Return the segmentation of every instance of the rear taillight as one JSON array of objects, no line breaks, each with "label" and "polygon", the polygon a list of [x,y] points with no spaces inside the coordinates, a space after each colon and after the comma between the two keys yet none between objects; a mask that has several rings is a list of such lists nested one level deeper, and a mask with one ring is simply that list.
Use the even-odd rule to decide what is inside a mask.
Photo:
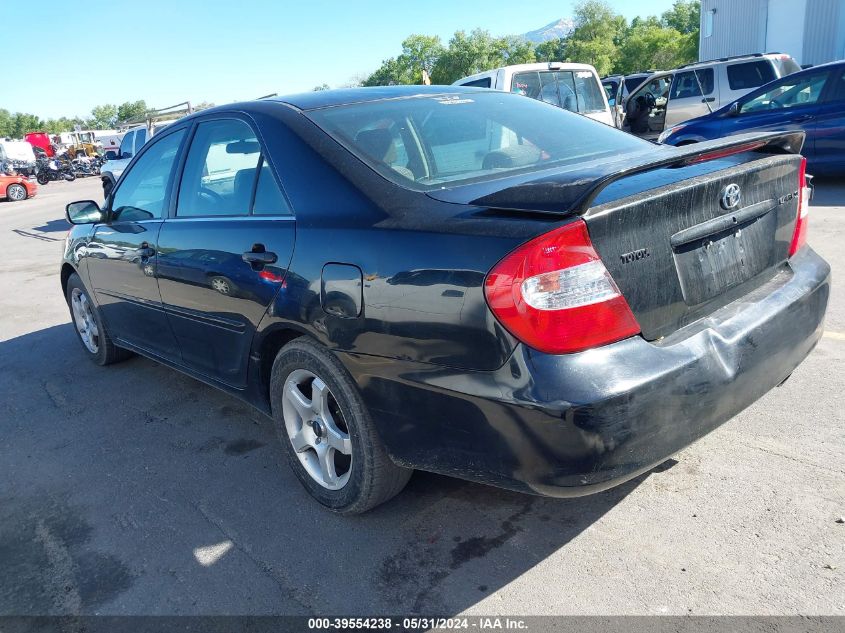
[{"label": "rear taillight", "polygon": [[806,181],[806,159],[803,157],[799,169],[799,194],[795,228],[789,250],[789,257],[793,256],[800,248],[806,244],[806,240],[809,204],[809,188]]},{"label": "rear taillight", "polygon": [[485,294],[491,310],[504,327],[526,345],[546,353],[572,353],[616,341],[640,333],[640,328],[630,308],[590,242],[585,222],[581,219],[525,243],[496,264],[485,280]]}]

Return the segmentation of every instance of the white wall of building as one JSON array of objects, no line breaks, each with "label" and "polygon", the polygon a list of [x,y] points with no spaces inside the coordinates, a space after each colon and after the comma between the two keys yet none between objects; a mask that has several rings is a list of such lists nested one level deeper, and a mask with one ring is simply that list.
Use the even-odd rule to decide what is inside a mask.
[{"label": "white wall of building", "polygon": [[789,54],[795,59],[797,63],[802,64],[802,55],[804,43],[804,30],[806,15],[806,6],[807,0],[769,0],[768,5],[765,50],[759,52],[780,52]]}]

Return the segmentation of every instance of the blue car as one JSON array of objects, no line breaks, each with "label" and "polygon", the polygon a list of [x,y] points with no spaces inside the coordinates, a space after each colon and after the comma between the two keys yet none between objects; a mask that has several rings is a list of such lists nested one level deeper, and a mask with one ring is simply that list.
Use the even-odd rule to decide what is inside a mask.
[{"label": "blue car", "polygon": [[838,61],[800,71],[769,83],[714,112],[685,122],[665,131],[657,141],[677,146],[753,131],[802,130],[806,132],[806,141],[802,152],[807,159],[809,171],[816,175],[845,174],[845,61]]}]

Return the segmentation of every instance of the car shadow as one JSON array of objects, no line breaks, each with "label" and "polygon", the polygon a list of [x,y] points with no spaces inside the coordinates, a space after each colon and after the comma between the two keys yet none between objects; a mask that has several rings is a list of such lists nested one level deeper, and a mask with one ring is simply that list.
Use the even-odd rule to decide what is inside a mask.
[{"label": "car shadow", "polygon": [[72,226],[63,218],[51,220],[40,226],[32,227],[32,230],[38,231],[43,233],[56,232],[67,232]]},{"label": "car shadow", "polygon": [[[603,493],[576,499],[551,499],[524,495],[419,471],[399,497],[363,516],[345,517],[329,513],[308,497],[285,463],[271,420],[237,400],[150,360],[137,357],[111,367],[99,368],[85,358],[70,324],[63,324],[0,342],[0,477],[6,484],[0,492],[0,561],[0,614],[103,613],[174,614],[456,614],[472,607],[562,550],[616,506],[650,475],[645,475]],[[479,609],[496,612],[495,597]],[[672,467],[672,459],[656,470]]]}]

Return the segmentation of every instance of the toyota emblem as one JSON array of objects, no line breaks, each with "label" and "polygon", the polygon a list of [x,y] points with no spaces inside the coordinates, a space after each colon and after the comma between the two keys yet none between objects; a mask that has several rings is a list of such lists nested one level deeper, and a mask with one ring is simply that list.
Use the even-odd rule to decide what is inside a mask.
[{"label": "toyota emblem", "polygon": [[720,201],[721,205],[724,209],[729,210],[736,208],[740,204],[741,198],[741,189],[737,184],[733,183],[725,187],[722,192]]}]

